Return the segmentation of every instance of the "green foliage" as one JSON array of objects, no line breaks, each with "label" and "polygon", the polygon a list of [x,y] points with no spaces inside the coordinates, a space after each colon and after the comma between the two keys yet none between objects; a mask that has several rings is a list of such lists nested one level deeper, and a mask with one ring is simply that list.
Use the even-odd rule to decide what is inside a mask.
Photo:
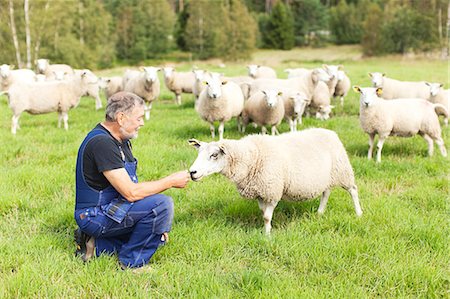
[{"label": "green foliage", "polygon": [[334,37],[337,44],[355,44],[360,43],[363,31],[362,24],[363,16],[361,11],[353,4],[347,4],[346,0],[341,0],[337,6],[330,9],[330,29]]},{"label": "green foliage", "polygon": [[270,48],[288,50],[293,48],[295,44],[294,27],[294,21],[292,13],[288,6],[279,1],[273,8],[266,22],[264,18],[260,20],[260,24],[263,26],[259,28],[262,32],[263,42],[265,48]]},{"label": "green foliage", "polygon": [[328,11],[324,5],[318,0],[293,0],[290,4],[294,20],[295,40],[296,45],[300,46],[307,45],[314,45],[322,42],[321,39],[322,38],[320,31],[328,31]]},{"label": "green foliage", "polygon": [[368,9],[367,17],[364,22],[363,29],[364,27],[364,34],[362,38],[362,42],[363,50],[364,54],[369,56],[379,54],[384,51],[383,42],[382,30],[383,20],[383,12],[380,7],[376,3],[371,3]]},{"label": "green foliage", "polygon": [[188,50],[185,37],[186,32],[186,28],[187,22],[189,18],[189,8],[188,10],[189,3],[187,3],[182,11],[179,12],[177,17],[177,21],[175,25],[175,30],[174,34],[177,46],[178,46],[180,50],[186,51]]}]

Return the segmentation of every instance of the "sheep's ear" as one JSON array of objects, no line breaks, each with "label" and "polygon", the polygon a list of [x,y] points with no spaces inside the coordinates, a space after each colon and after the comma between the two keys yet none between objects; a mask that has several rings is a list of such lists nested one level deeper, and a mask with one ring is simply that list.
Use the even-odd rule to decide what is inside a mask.
[{"label": "sheep's ear", "polygon": [[260,91],[265,95],[267,95],[266,91],[262,90]]},{"label": "sheep's ear", "polygon": [[284,95],[283,94],[280,90],[277,95],[280,96]]},{"label": "sheep's ear", "polygon": [[440,85],[441,89],[444,85],[445,84],[440,83],[439,87]]},{"label": "sheep's ear", "polygon": [[430,83],[429,82],[425,82],[426,85],[431,87]]},{"label": "sheep's ear", "polygon": [[201,147],[202,143],[202,142],[197,140],[193,138],[191,139],[189,139],[188,142],[189,144],[197,149],[199,149]]},{"label": "sheep's ear", "polygon": [[371,74],[369,71],[368,76],[372,78],[373,77],[372,72]]},{"label": "sheep's ear", "polygon": [[142,66],[140,66],[139,69],[139,71],[144,71],[144,67]]},{"label": "sheep's ear", "polygon": [[222,85],[226,85],[228,82],[229,81],[222,81]]},{"label": "sheep's ear", "polygon": [[376,91],[377,96],[381,96],[383,91],[382,88],[377,88]]},{"label": "sheep's ear", "polygon": [[106,79],[106,82],[109,83],[111,82],[111,79]]},{"label": "sheep's ear", "polygon": [[328,65],[326,64],[322,64],[322,68],[326,70],[327,68],[328,70]]},{"label": "sheep's ear", "polygon": [[384,73],[382,73],[382,76],[385,77],[387,75]]},{"label": "sheep's ear", "polygon": [[360,87],[355,85],[354,87],[353,85],[353,90],[358,93],[362,93]]},{"label": "sheep's ear", "polygon": [[343,70],[344,68],[344,66],[342,65],[338,65],[338,70]]},{"label": "sheep's ear", "polygon": [[226,149],[224,145],[225,144],[220,144],[219,147],[221,154],[224,154],[222,155],[226,154]]}]

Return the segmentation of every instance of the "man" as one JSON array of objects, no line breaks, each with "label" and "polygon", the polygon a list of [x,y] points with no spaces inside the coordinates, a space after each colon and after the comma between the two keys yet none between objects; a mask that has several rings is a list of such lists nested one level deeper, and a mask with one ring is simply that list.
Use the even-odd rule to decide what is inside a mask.
[{"label": "man", "polygon": [[157,181],[138,182],[136,172],[137,160],[133,157],[130,139],[137,137],[138,131],[144,124],[144,101],[136,95],[128,92],[119,92],[110,97],[106,109],[106,117],[104,122],[98,124],[87,136],[79,148],[76,167],[76,193],[75,218],[79,227],[75,233],[77,248],[76,255],[87,261],[95,255],[117,253],[122,269],[131,268],[140,268],[147,264],[159,246],[168,241],[168,233],[171,229],[173,214],[173,202],[171,198],[159,193],[170,188],[185,188],[190,178],[187,170],[174,173]]}]

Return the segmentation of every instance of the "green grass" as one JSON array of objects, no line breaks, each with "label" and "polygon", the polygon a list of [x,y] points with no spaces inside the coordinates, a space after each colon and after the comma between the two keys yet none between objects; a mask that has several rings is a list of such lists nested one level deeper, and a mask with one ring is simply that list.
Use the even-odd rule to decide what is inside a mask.
[{"label": "green grass", "polygon": [[[13,137],[10,132],[11,113],[4,97],[0,97],[0,158],[0,298],[35,297],[128,298],[170,298],[175,297],[200,298],[393,298],[449,298],[449,160],[440,156],[437,148],[434,157],[427,157],[427,143],[420,138],[389,138],[385,143],[381,165],[366,159],[368,139],[358,125],[358,96],[351,91],[344,108],[338,107],[333,118],[325,122],[305,118],[303,127],[325,127],[336,131],[346,147],[355,172],[364,214],[360,220],[356,217],[350,196],[343,190],[333,189],[325,215],[317,216],[318,199],[302,203],[281,202],[274,212],[272,235],[269,239],[263,235],[263,221],[256,201],[243,199],[224,176],[215,175],[181,189],[165,191],[175,200],[175,217],[170,243],[156,252],[151,262],[154,272],[138,275],[119,270],[116,257],[103,257],[86,264],[75,258],[72,233],[76,225],[73,219],[75,159],[78,147],[87,132],[103,119],[104,111],[95,111],[93,99],[83,98],[78,108],[69,112],[69,132],[56,128],[57,117],[55,113],[36,116],[23,114],[20,121],[22,129]],[[189,167],[196,157],[196,151],[187,144],[187,138],[211,141],[208,125],[195,114],[192,95],[183,95],[183,104],[179,107],[175,105],[169,92],[164,88],[161,99],[154,104],[151,120],[141,129],[139,138],[133,142],[134,152],[139,160],[138,172],[142,180],[152,180]],[[448,88],[447,65],[441,61],[420,59],[407,61],[397,57],[363,59],[353,47],[335,47],[327,49],[286,52],[261,51],[255,55],[254,62],[272,61],[281,77],[284,68],[301,66],[312,67],[323,63],[341,63],[345,65],[353,84],[369,85],[368,71],[383,71],[395,78],[444,82]],[[215,69],[230,75],[245,74],[245,63],[233,63],[221,70],[215,61],[195,62],[197,66]],[[225,126],[225,138],[242,138],[233,121]],[[450,144],[449,129],[443,128],[445,144]],[[118,74],[118,70],[105,70],[101,75]],[[178,62],[177,67],[186,70],[192,66]],[[279,131],[287,132],[288,126],[284,122]]]}]

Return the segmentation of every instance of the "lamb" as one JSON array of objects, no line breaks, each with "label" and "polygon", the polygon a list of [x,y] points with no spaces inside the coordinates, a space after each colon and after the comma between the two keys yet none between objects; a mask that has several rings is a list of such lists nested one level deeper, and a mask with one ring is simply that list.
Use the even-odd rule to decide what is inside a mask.
[{"label": "lamb", "polygon": [[103,87],[105,92],[105,97],[108,99],[114,94],[123,90],[123,77],[118,76],[114,76],[112,77],[104,78],[100,78],[101,85],[102,89]]},{"label": "lamb", "polygon": [[37,69],[37,73],[40,74],[44,74],[47,78],[48,79],[54,79],[54,72],[57,71],[64,72],[68,74],[68,75],[72,75],[74,74],[74,70],[69,65],[65,64],[49,64],[49,60],[47,59],[38,59],[36,62]]},{"label": "lamb", "polygon": [[160,93],[160,82],[157,73],[160,69],[156,67],[143,67],[141,72],[131,71],[125,72],[123,81],[124,83],[123,90],[126,91],[131,92],[143,98],[146,103],[145,106],[145,116],[146,120],[149,120],[153,101],[159,97]]},{"label": "lamb", "polygon": [[176,102],[179,106],[181,103],[181,92],[188,93],[193,93],[193,87],[195,83],[195,75],[191,72],[179,72],[175,71],[173,67],[163,67],[164,75],[164,80],[167,88],[171,91],[175,93],[176,97]]},{"label": "lamb", "polygon": [[293,132],[297,131],[297,123],[302,123],[302,116],[305,110],[306,106],[310,104],[310,102],[305,94],[301,92],[283,92],[283,96],[285,114],[284,117],[288,122],[290,126],[290,131]]},{"label": "lamb", "polygon": [[31,114],[42,114],[57,111],[59,114],[58,127],[61,127],[61,120],[64,120],[64,128],[68,131],[68,113],[69,109],[76,107],[79,103],[81,96],[86,93],[89,83],[89,77],[87,72],[83,72],[75,75],[70,79],[65,81],[54,81],[27,83],[22,83],[13,84],[7,93],[9,105],[13,113],[11,131],[15,136],[19,123],[20,114],[25,111]]},{"label": "lamb", "polygon": [[248,70],[248,75],[253,78],[255,79],[262,78],[277,78],[277,75],[275,70],[270,67],[266,66],[256,65],[249,65],[247,66]]},{"label": "lamb", "polygon": [[393,79],[386,77],[384,73],[375,72],[373,73],[368,73],[372,81],[373,87],[383,89],[383,93],[382,97],[387,100],[403,98],[415,98],[428,99],[429,95],[429,89],[425,82],[415,82],[401,81]]},{"label": "lamb", "polygon": [[439,147],[442,155],[446,158],[447,154],[443,139],[441,137],[441,130],[437,114],[439,109],[448,118],[448,110],[441,104],[434,104],[422,99],[405,99],[385,100],[380,98],[382,92],[382,88],[361,88],[358,86],[353,86],[354,91],[360,93],[360,123],[362,128],[369,136],[369,144],[368,159],[372,159],[372,154],[375,135],[378,134],[379,138],[377,145],[377,162],[381,163],[381,152],[385,139],[389,136],[409,137],[418,134],[422,136],[428,143],[428,152],[429,156],[433,156],[433,139]]},{"label": "lamb", "polygon": [[238,130],[240,131],[240,118],[244,105],[244,97],[240,88],[236,83],[222,80],[220,74],[214,73],[206,80],[207,88],[201,92],[196,110],[202,119],[210,123],[210,130],[213,139],[215,136],[215,131],[214,122],[219,121],[220,122],[218,130],[220,140],[223,140],[224,123],[228,121],[233,117],[237,117]]},{"label": "lamb", "polygon": [[245,102],[242,118],[243,123],[242,132],[245,132],[245,128],[249,122],[253,122],[257,125],[261,126],[263,135],[267,133],[265,125],[271,126],[271,131],[272,135],[279,134],[277,127],[282,121],[285,113],[284,108],[284,103],[282,97],[281,98],[282,93],[274,89],[269,89],[260,91],[254,94]]},{"label": "lamb", "polygon": [[34,82],[36,74],[32,70],[26,69],[21,69],[13,70],[14,66],[10,65],[4,64],[0,66],[0,91],[7,91],[12,84],[19,82]]},{"label": "lamb", "polygon": [[[439,103],[446,107],[447,111],[450,111],[449,101],[450,95],[450,90],[442,90],[443,84],[437,83],[430,83],[426,82],[426,85],[430,87],[430,92],[428,100],[433,103]],[[447,127],[448,124],[448,118],[444,119],[444,122]]]},{"label": "lamb", "polygon": [[352,198],[357,217],[362,215],[354,173],[345,149],[336,133],[325,129],[315,128],[296,132],[285,133],[278,136],[260,135],[250,135],[238,140],[225,140],[207,143],[192,139],[188,142],[198,150],[198,156],[189,170],[193,181],[199,181],[204,177],[214,173],[220,173],[235,183],[240,195],[244,197],[257,199],[263,215],[266,235],[270,235],[273,212],[278,203],[282,199],[301,201],[314,198],[321,194],[321,198],[318,213],[323,215],[332,188],[338,186],[348,191]]}]

